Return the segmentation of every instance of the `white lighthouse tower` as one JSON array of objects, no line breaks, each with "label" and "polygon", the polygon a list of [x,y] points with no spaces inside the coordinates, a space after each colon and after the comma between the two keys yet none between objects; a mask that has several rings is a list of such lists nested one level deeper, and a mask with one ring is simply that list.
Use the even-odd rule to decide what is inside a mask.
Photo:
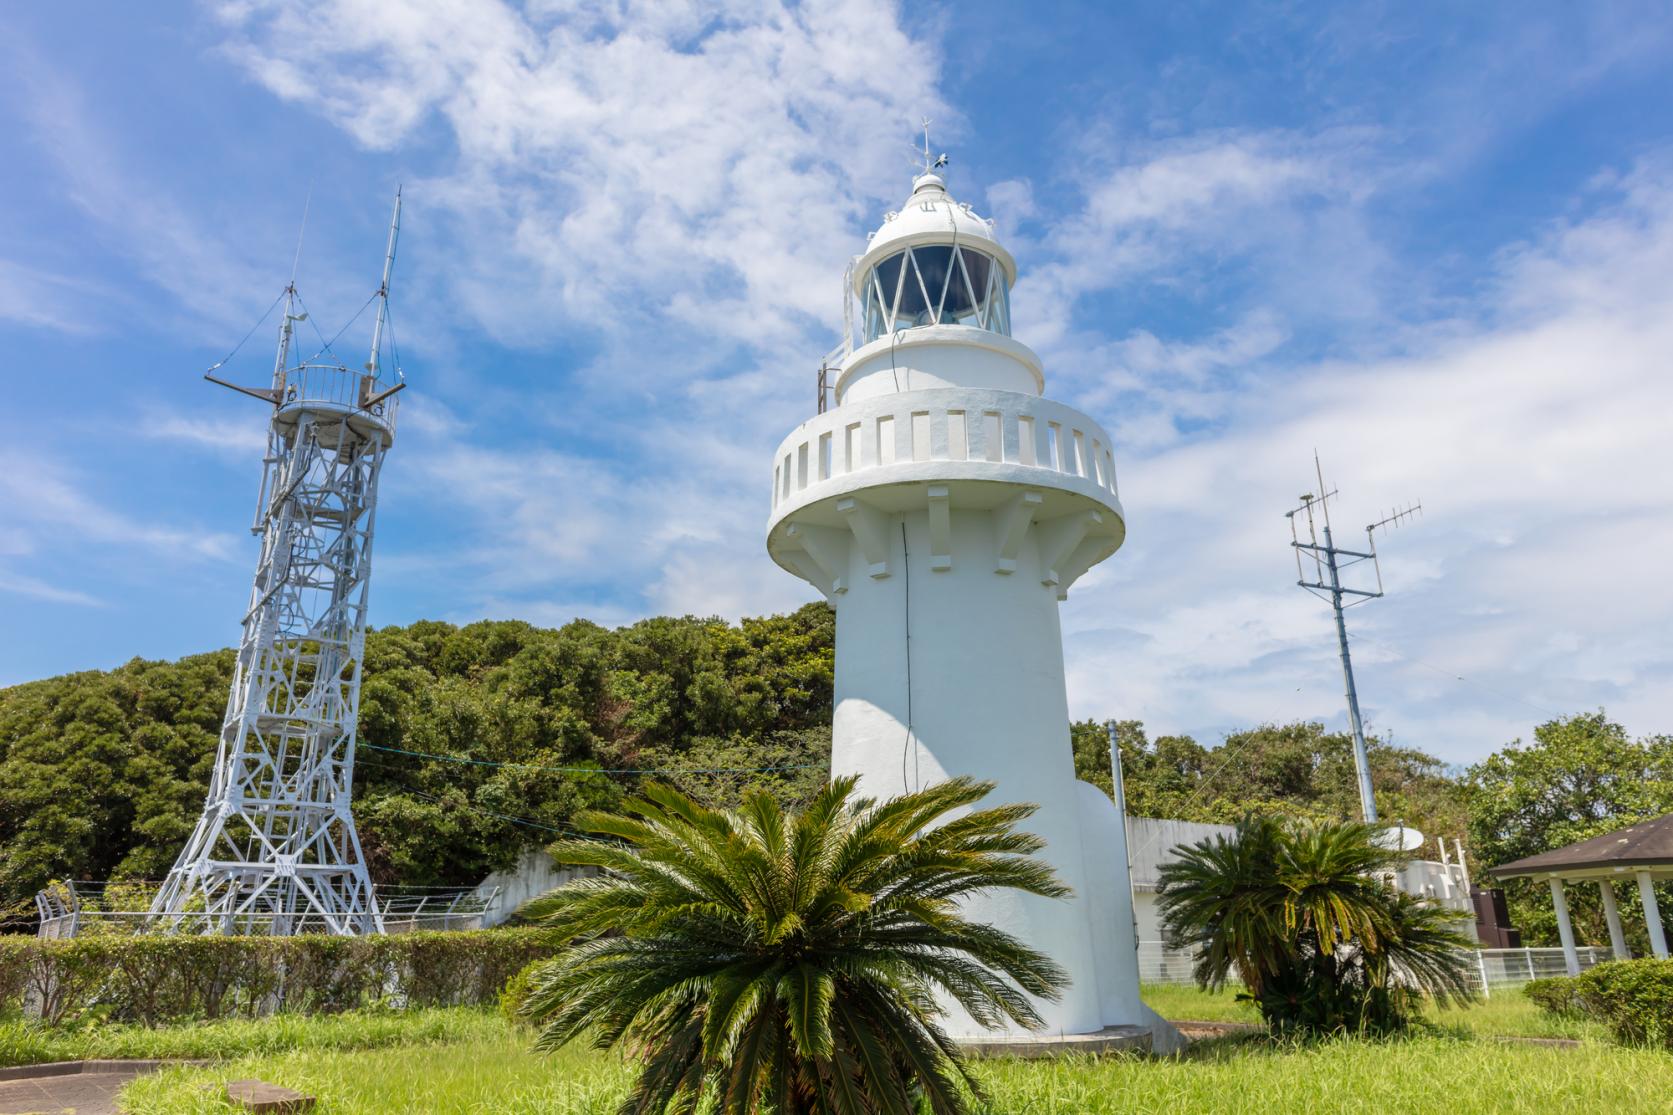
[{"label": "white lighthouse tower", "polygon": [[[1040,807],[1028,826],[1046,841],[1044,854],[1075,895],[1066,901],[999,893],[972,902],[971,912],[1052,956],[1074,979],[1058,1002],[1038,1004],[1050,1035],[1086,1035],[1121,1026],[1148,1031],[1158,1052],[1176,1047],[1178,1035],[1140,1001],[1124,819],[1103,792],[1074,778],[1058,604],[1079,577],[1122,545],[1125,530],[1109,435],[1089,416],[1045,398],[1042,362],[1010,333],[1009,293],[1017,267],[988,222],[950,196],[932,167],[915,179],[910,199],[888,216],[850,272],[849,306],[862,308],[832,382],[834,404],[797,428],[776,450],[768,545],[775,562],[816,586],[835,607],[837,626],[832,775],[859,774],[863,791],[886,796],[964,774],[997,782],[994,800],[1034,802]],[[946,1021],[952,1035],[968,1040],[1005,1036],[988,1034],[954,1006]]]}]

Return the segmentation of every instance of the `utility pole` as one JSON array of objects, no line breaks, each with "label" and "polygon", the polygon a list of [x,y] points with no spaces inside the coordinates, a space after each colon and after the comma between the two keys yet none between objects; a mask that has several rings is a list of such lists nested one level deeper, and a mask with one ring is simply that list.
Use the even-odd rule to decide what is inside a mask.
[{"label": "utility pole", "polygon": [[[1413,503],[1366,527],[1368,552],[1353,551],[1334,545],[1327,501],[1339,493],[1326,487],[1316,452],[1315,467],[1319,492],[1302,494],[1300,506],[1285,514],[1292,528],[1292,547],[1296,555],[1299,586],[1332,604],[1344,680],[1346,700],[1353,739],[1355,766],[1363,817],[1368,825],[1378,821],[1344,614],[1346,608],[1384,595],[1374,537],[1374,530],[1395,525],[1421,511],[1421,503]],[[1341,571],[1363,561],[1370,561],[1376,573],[1377,591],[1354,588],[1342,584]],[[1297,515],[1304,515],[1308,528],[1308,542],[1300,541]],[[1311,580],[1305,571],[1303,555],[1315,565]],[[1343,596],[1356,598],[1344,606]]]}]

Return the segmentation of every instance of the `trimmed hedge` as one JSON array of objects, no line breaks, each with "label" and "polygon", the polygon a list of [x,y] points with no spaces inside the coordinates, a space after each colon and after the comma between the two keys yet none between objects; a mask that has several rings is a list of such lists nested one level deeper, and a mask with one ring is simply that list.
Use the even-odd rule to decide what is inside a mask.
[{"label": "trimmed hedge", "polygon": [[1562,1018],[1581,1018],[1586,1016],[1586,1009],[1579,997],[1576,978],[1563,976],[1533,980],[1523,985],[1523,994],[1547,1013]]},{"label": "trimmed hedge", "polygon": [[1655,1046],[1673,1050],[1673,959],[1640,959],[1601,963],[1575,979],[1577,994],[1589,1016],[1607,1024],[1616,1039],[1626,1044]]},{"label": "trimmed hedge", "polygon": [[1565,1017],[1583,1017],[1606,1024],[1617,1041],[1627,1044],[1657,1046],[1673,1050],[1673,959],[1640,959],[1602,963],[1576,977],[1562,977],[1534,981],[1524,986],[1525,994],[1548,1013]]},{"label": "trimmed hedge", "polygon": [[528,928],[367,936],[223,937],[173,936],[90,937],[58,940],[0,936],[0,1015],[21,1009],[49,1023],[68,1021],[90,1012],[149,1026],[189,1020],[262,1016],[281,1010],[323,1014],[379,1004],[395,1007],[494,1004],[507,980],[534,961],[556,954],[559,944],[547,929]]}]

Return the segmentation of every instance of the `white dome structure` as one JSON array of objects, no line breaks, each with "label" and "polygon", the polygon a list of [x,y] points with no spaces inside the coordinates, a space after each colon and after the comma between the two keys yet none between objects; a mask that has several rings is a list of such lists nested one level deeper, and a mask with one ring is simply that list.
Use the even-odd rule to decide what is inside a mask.
[{"label": "white dome structure", "polygon": [[[1044,397],[1044,372],[1037,354],[1010,336],[1010,292],[1017,266],[985,220],[950,196],[941,175],[925,172],[900,210],[889,215],[850,270],[853,332],[832,383],[835,405],[799,426],[775,452],[768,548],[776,563],[817,587],[835,608],[837,628],[832,774],[859,774],[864,793],[887,796],[964,774],[998,783],[991,800],[1036,802],[1029,827],[1047,842],[1043,854],[1075,895],[1064,901],[1001,892],[971,901],[968,911],[1052,956],[1074,979],[1058,1002],[1037,1004],[1051,1036],[1095,1035],[1114,1027],[1144,1035],[1158,1052],[1178,1047],[1178,1034],[1140,1002],[1124,817],[1107,796],[1074,778],[1058,607],[1079,576],[1117,550],[1126,536],[1110,436],[1093,418]],[[949,1033],[982,1044],[1029,1035],[988,1033],[950,1004]]]}]

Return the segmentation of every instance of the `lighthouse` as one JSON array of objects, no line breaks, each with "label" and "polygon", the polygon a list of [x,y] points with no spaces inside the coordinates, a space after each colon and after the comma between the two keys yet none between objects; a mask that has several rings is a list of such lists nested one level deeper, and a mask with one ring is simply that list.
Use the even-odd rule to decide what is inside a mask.
[{"label": "lighthouse", "polygon": [[[1036,1003],[1050,1036],[1090,1035],[1118,1028],[1145,1031],[1158,1051],[1175,1047],[1178,1035],[1139,999],[1124,816],[1108,797],[1073,774],[1059,609],[1077,579],[1120,547],[1126,534],[1110,435],[1091,417],[1047,398],[1040,357],[1011,334],[1010,294],[1018,270],[990,222],[950,196],[944,178],[930,164],[898,211],[888,213],[845,283],[850,332],[839,358],[822,374],[820,412],[783,440],[774,457],[768,548],[777,564],[814,585],[835,608],[836,628],[832,774],[860,776],[861,791],[878,796],[909,792],[961,774],[997,783],[991,801],[1035,803],[1040,808],[1026,825],[1046,842],[1042,855],[1075,894],[1066,900],[998,892],[971,900],[965,914],[1003,929],[1056,960],[1074,981],[1056,1003]],[[945,1022],[951,1035],[968,1041],[1025,1036],[988,1033],[950,1002]]]}]

